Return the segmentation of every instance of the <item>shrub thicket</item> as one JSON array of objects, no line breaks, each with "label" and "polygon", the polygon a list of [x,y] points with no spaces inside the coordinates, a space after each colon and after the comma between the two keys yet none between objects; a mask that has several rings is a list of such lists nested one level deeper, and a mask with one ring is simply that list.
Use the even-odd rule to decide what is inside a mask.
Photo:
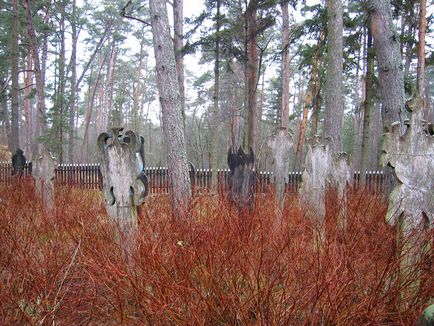
[{"label": "shrub thicket", "polygon": [[122,252],[122,245],[113,241],[113,227],[108,221],[99,193],[74,189],[57,189],[55,212],[46,214],[35,198],[31,181],[9,186],[2,186],[0,209],[0,324],[63,325],[372,325],[411,325],[434,293],[432,251],[427,252],[409,272],[398,274],[406,253],[398,247],[407,241],[414,243],[432,239],[432,231],[411,235],[397,243],[394,230],[384,222],[386,205],[381,198],[362,192],[348,194],[345,226],[338,222],[336,204],[329,199],[324,241],[320,244],[314,240],[321,228],[317,221],[307,218],[305,208],[298,205],[296,198],[287,199],[281,225],[276,225],[272,195],[258,196],[254,212],[240,216],[219,199],[205,196],[195,197],[188,219],[182,220],[171,219],[168,198],[162,195],[148,199],[141,213],[136,245],[129,253]]}]

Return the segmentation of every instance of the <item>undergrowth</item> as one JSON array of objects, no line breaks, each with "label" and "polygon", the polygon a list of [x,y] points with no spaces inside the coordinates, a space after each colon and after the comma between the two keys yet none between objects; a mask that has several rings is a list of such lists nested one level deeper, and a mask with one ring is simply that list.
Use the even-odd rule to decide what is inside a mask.
[{"label": "undergrowth", "polygon": [[[114,226],[108,221],[100,193],[68,188],[57,188],[54,212],[46,213],[35,197],[31,181],[10,186],[2,186],[0,208],[0,325],[293,325],[412,325],[434,293],[432,251],[427,251],[403,277],[398,270],[406,254],[398,243],[420,243],[432,239],[432,231],[407,235],[408,239],[396,242],[394,229],[384,222],[386,204],[382,199],[365,192],[353,192],[347,196],[345,227],[337,222],[336,203],[329,202],[324,229],[317,220],[307,217],[305,208],[299,206],[295,197],[287,199],[280,224],[275,223],[274,199],[270,194],[257,196],[254,212],[240,216],[218,197],[203,196],[195,197],[187,219],[172,220],[167,196],[149,197],[141,212],[135,247],[128,252],[123,252],[122,245],[114,241]],[[322,243],[315,240],[323,228],[325,232]]]}]

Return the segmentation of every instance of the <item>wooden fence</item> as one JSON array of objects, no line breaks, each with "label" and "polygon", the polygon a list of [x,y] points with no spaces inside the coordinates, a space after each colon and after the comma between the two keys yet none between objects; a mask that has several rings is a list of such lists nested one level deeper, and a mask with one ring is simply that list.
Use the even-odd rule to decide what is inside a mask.
[{"label": "wooden fence", "polygon": [[[65,185],[89,189],[102,189],[102,178],[98,164],[62,164],[57,167],[55,177],[55,183],[58,185]],[[150,193],[169,193],[169,180],[167,168],[161,167],[149,167],[144,169],[149,181],[149,189]],[[212,171],[197,169],[192,182],[192,187],[196,193],[208,193],[211,187],[211,181]],[[366,186],[369,191],[374,192],[382,192],[386,189],[387,185],[386,179],[382,171],[370,171],[366,173]],[[272,186],[272,172],[260,172],[256,174],[255,192],[260,193],[266,193]],[[302,172],[289,172],[289,180],[285,188],[287,193],[296,193],[302,181]],[[12,179],[11,171],[12,171],[11,163],[7,162],[0,162],[0,183],[10,183]],[[228,188],[230,171],[227,169],[223,170],[218,170],[218,192],[225,192]],[[353,186],[357,187],[360,183],[360,173],[354,173]],[[24,171],[24,175],[31,175],[32,171],[32,165],[30,161],[25,167]]]}]

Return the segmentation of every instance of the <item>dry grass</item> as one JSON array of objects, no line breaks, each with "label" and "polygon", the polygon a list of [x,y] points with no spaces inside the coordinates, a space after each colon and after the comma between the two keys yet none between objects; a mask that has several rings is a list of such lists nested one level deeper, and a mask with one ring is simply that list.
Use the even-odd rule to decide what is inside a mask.
[{"label": "dry grass", "polygon": [[[195,198],[188,219],[177,221],[170,218],[168,198],[164,196],[149,198],[142,212],[136,246],[129,254],[122,252],[121,246],[113,241],[113,227],[108,222],[99,194],[70,189],[58,189],[55,213],[46,215],[35,198],[31,182],[11,187],[2,186],[0,212],[0,325],[65,325],[411,325],[434,292],[432,251],[418,262],[419,274],[408,272],[404,278],[397,276],[400,264],[405,257],[397,247],[394,229],[384,223],[386,205],[381,199],[365,193],[350,193],[347,208],[346,231],[336,226],[335,203],[329,203],[326,225],[326,239],[319,247],[314,245],[314,236],[320,228],[317,222],[307,218],[295,199],[287,200],[281,227],[276,227],[272,196],[257,197],[255,212],[240,217],[218,199],[204,196]],[[432,239],[433,233],[419,234],[417,242]],[[419,278],[417,290],[405,291]]]}]

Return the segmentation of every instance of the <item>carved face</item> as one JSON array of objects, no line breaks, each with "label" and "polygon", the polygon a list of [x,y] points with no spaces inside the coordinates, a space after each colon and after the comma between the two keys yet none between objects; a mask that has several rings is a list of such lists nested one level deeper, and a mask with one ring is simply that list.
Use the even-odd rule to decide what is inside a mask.
[{"label": "carved face", "polygon": [[100,155],[101,165],[101,171],[103,178],[103,185],[107,205],[115,205],[118,207],[132,207],[142,204],[147,193],[147,179],[143,172],[143,160],[141,154],[137,155],[137,148],[141,149],[138,141],[140,138],[136,136],[134,132],[130,131],[123,134],[121,128],[116,128],[110,133],[102,133],[98,138],[98,147]]},{"label": "carved face", "polygon": [[318,144],[315,146],[308,145],[305,168],[302,178],[303,182],[299,192],[301,199],[313,213],[315,217],[322,220],[325,216],[325,203],[326,189],[331,186],[337,189],[339,198],[343,199],[345,195],[345,188],[347,184],[351,182],[352,178],[351,169],[347,161],[346,155],[341,154],[333,155],[330,150],[329,144],[324,145]]},{"label": "carved face", "polygon": [[293,142],[292,138],[285,129],[281,130],[278,130],[274,136],[269,139],[267,143],[271,151],[273,158],[273,175],[280,180],[288,181],[288,172],[289,166],[290,152],[293,146]]},{"label": "carved face", "polygon": [[423,120],[420,111],[413,112],[409,127],[404,135],[400,136],[400,123],[393,123],[391,131],[384,134],[384,140],[382,157],[381,161],[382,165],[389,165],[393,167],[395,177],[398,181],[389,198],[389,207],[386,219],[390,223],[394,224],[399,216],[403,215],[407,226],[413,228],[421,224],[423,218],[427,218],[432,224],[434,216],[434,137],[427,133],[423,126]]},{"label": "carved face", "polygon": [[46,148],[44,148],[41,156],[37,158],[36,162],[35,170],[38,177],[39,178],[44,180],[44,182],[49,182],[54,180],[55,176],[55,170],[57,166],[57,162],[50,151]]}]

